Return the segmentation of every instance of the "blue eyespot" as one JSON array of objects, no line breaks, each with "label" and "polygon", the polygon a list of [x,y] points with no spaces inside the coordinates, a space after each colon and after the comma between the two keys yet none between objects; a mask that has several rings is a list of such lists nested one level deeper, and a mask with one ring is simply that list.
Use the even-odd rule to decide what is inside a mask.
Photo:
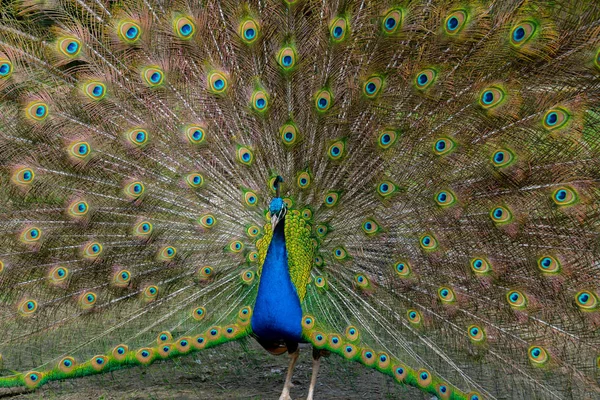
[{"label": "blue eyespot", "polygon": [[242,154],[242,160],[247,162],[248,161],[249,161],[251,157],[249,153],[247,152],[246,152]]},{"label": "blue eyespot", "polygon": [[438,197],[438,201],[442,203],[446,201],[447,199],[447,194],[445,192],[441,192],[440,194],[439,192],[437,199]]},{"label": "blue eyespot", "polygon": [[442,297],[447,297],[449,293],[450,292],[446,289],[443,289],[441,292]]},{"label": "blue eyespot", "polygon": [[204,338],[200,337],[197,339],[197,343],[202,344],[204,342]]},{"label": "blue eyespot", "polygon": [[136,193],[140,193],[142,189],[141,185],[139,184],[135,184],[133,188],[134,192]]},{"label": "blue eyespot", "polygon": [[340,38],[342,36],[343,32],[343,28],[339,26],[338,26],[334,28],[333,33],[334,37],[336,38]]},{"label": "blue eyespot", "polygon": [[38,237],[38,231],[37,229],[33,229],[30,231],[30,235],[33,239],[34,238]]},{"label": "blue eyespot", "polygon": [[206,220],[206,224],[211,225],[212,225],[213,221],[214,220],[210,217],[209,216]]},{"label": "blue eyespot", "polygon": [[417,315],[416,312],[415,313],[414,311],[410,313],[409,316],[411,319],[415,319]]},{"label": "blue eyespot", "polygon": [[448,19],[447,24],[447,28],[449,31],[453,31],[458,27],[459,23],[459,22],[458,18],[454,17],[452,17]]},{"label": "blue eyespot", "polygon": [[391,31],[395,27],[397,23],[395,19],[393,17],[389,17],[386,21],[385,24],[386,28]]},{"label": "blue eyespot", "polygon": [[327,107],[328,103],[327,99],[323,98],[320,98],[318,102],[319,108],[323,109]]},{"label": "blue eyespot", "polygon": [[162,341],[166,341],[168,339],[167,335],[164,334],[160,336],[160,340]]},{"label": "blue eyespot", "polygon": [[24,181],[28,181],[31,180],[32,176],[32,173],[28,170],[26,170],[23,174],[23,179]]},{"label": "blue eyespot", "polygon": [[145,358],[149,356],[149,352],[145,350],[144,349],[141,353],[142,357],[143,357]]},{"label": "blue eyespot", "polygon": [[523,40],[526,34],[526,32],[524,28],[521,26],[514,30],[513,35],[513,39],[515,42],[519,42]]},{"label": "blue eyespot", "polygon": [[435,146],[437,151],[443,151],[446,147],[446,141],[444,140],[441,140],[437,141]]},{"label": "blue eyespot", "polygon": [[79,45],[78,43],[73,41],[68,44],[66,48],[67,52],[70,54],[76,53],[79,47]]},{"label": "blue eyespot", "polygon": [[504,161],[505,157],[504,152],[500,151],[499,151],[495,153],[494,158],[494,162],[498,164],[502,163]]},{"label": "blue eyespot", "polygon": [[340,341],[339,340],[337,337],[334,337],[332,340],[333,343],[336,344]]},{"label": "blue eyespot", "polygon": [[163,352],[167,353],[167,351],[168,353],[170,349],[169,346],[164,346],[163,348]]},{"label": "blue eyespot", "polygon": [[493,103],[494,99],[494,94],[492,91],[488,90],[483,94],[482,99],[483,103],[487,105]]},{"label": "blue eyespot", "polygon": [[520,297],[518,293],[513,293],[512,295],[511,293],[510,299],[511,301],[516,302],[519,298]]},{"label": "blue eyespot", "polygon": [[216,329],[212,329],[210,332],[211,335],[213,336],[217,335],[217,331]]},{"label": "blue eyespot", "polygon": [[251,40],[256,36],[256,32],[253,28],[249,28],[245,30],[244,35],[247,40]]},{"label": "blue eyespot", "polygon": [[[381,136],[381,143],[385,145],[389,144],[391,141],[391,136],[387,133]],[[387,189],[386,190],[387,192]]]},{"label": "blue eyespot", "polygon": [[336,156],[340,154],[340,150],[339,147],[335,146],[333,147],[332,147],[331,151],[332,155]]},{"label": "blue eyespot", "polygon": [[0,64],[0,76],[4,76],[8,75],[11,71],[11,65],[7,63],[4,63]]},{"label": "blue eyespot", "polygon": [[104,363],[104,359],[103,359],[99,357],[95,359],[96,363],[100,365]]},{"label": "blue eyespot", "polygon": [[35,382],[38,378],[36,374],[31,374],[30,377],[31,380]]},{"label": "blue eyespot", "polygon": [[156,289],[153,287],[152,286],[149,290],[150,294],[154,294],[156,293]]},{"label": "blue eyespot", "polygon": [[583,304],[587,303],[590,297],[588,294],[584,293],[583,293],[579,295],[578,300],[581,304]]},{"label": "blue eyespot", "polygon": [[282,61],[284,66],[288,67],[292,64],[293,58],[289,55],[285,55]]},{"label": "blue eyespot", "polygon": [[425,380],[424,381],[428,379],[428,374],[426,372],[422,372],[420,375],[421,380]]},{"label": "blue eyespot", "polygon": [[158,83],[161,79],[161,74],[158,72],[154,72],[150,77],[150,79],[152,83]]},{"label": "blue eyespot", "polygon": [[400,367],[396,369],[396,373],[399,375],[403,375],[404,373],[404,369],[401,367]]},{"label": "blue eyespot", "polygon": [[316,338],[318,341],[322,341],[323,340],[323,336],[321,335],[317,335]]},{"label": "blue eyespot", "polygon": [[46,108],[45,107],[40,105],[40,106],[37,107],[35,112],[36,116],[41,117],[43,117],[44,116],[46,112]]},{"label": "blue eyespot", "polygon": [[85,211],[87,207],[86,207],[85,203],[82,202],[78,204],[78,208],[77,206],[79,212],[83,212]]},{"label": "blue eyespot", "polygon": [[372,94],[376,92],[377,86],[372,82],[371,82],[367,84],[366,89],[366,90],[368,94]]},{"label": "blue eyespot", "polygon": [[256,103],[257,108],[261,109],[265,107],[266,106],[266,102],[264,98],[261,98],[257,100]]},{"label": "blue eyespot", "polygon": [[380,361],[383,362],[387,361],[387,357],[385,355],[381,355],[380,357]]},{"label": "blue eyespot", "polygon": [[348,346],[345,348],[346,352],[351,353],[353,350],[353,348],[349,346]]},{"label": "blue eyespot", "polygon": [[439,387],[440,392],[442,393],[446,393],[447,389],[447,387],[443,385]]},{"label": "blue eyespot", "polygon": [[83,155],[87,153],[87,145],[83,144],[79,146],[78,150],[79,154],[82,154]]},{"label": "blue eyespot", "polygon": [[66,273],[64,269],[61,268],[57,270],[57,273],[59,277],[61,277],[65,276]]},{"label": "blue eyespot", "polygon": [[27,309],[31,310],[35,308],[35,306],[34,302],[30,301],[26,304]]},{"label": "blue eyespot", "polygon": [[138,34],[138,30],[136,27],[132,26],[126,32],[126,37],[129,39],[134,39]]},{"label": "blue eyespot", "polygon": [[192,26],[189,24],[183,24],[185,25],[181,26],[180,31],[181,32],[183,36],[188,36],[192,31]]},{"label": "blue eyespot", "polygon": [[503,215],[504,211],[503,212],[502,208],[496,208],[493,213],[493,214],[496,219],[500,219]]},{"label": "blue eyespot", "polygon": [[104,90],[102,86],[98,85],[97,85],[93,88],[92,92],[94,96],[98,97],[102,95]]},{"label": "blue eyespot", "polygon": [[142,142],[144,141],[146,136],[144,132],[141,131],[136,134],[136,141],[138,142]]},{"label": "blue eyespot", "polygon": [[98,252],[100,249],[98,245],[94,244],[92,247],[92,251],[94,252]]},{"label": "blue eyespot", "polygon": [[228,331],[226,332],[230,334],[233,333],[233,328],[229,327],[229,329],[228,327],[226,331]]},{"label": "blue eyespot", "polygon": [[429,79],[427,75],[428,74],[423,73],[418,76],[418,84],[422,86],[426,84],[427,83]]},{"label": "blue eyespot", "polygon": [[425,236],[422,240],[423,244],[425,245],[429,245],[431,242],[431,238],[429,236]]},{"label": "blue eyespot", "polygon": [[479,329],[475,327],[473,327],[472,329],[471,327],[470,334],[473,336],[477,336],[479,332]]},{"label": "blue eyespot", "polygon": [[373,355],[371,352],[366,352],[368,353],[365,353],[366,358],[371,359]]},{"label": "blue eyespot", "polygon": [[117,353],[121,355],[125,353],[125,349],[123,347],[119,347],[117,350]]},{"label": "blue eyespot", "polygon": [[556,112],[552,112],[548,114],[546,118],[546,124],[550,126],[552,126],[556,124],[558,120],[558,115]]},{"label": "blue eyespot", "polygon": [[216,79],[213,85],[216,90],[222,90],[225,85],[225,84],[224,80],[220,79]]}]

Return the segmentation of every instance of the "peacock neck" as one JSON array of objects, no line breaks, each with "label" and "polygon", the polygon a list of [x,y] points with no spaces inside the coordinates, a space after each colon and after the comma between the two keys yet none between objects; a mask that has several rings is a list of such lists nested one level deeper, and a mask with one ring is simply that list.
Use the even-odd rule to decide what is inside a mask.
[{"label": "peacock neck", "polygon": [[300,341],[302,329],[301,327],[302,311],[297,291],[291,280],[288,265],[288,257],[285,239],[285,218],[276,225],[262,269],[258,291],[251,321],[253,331],[260,339],[272,340]]}]

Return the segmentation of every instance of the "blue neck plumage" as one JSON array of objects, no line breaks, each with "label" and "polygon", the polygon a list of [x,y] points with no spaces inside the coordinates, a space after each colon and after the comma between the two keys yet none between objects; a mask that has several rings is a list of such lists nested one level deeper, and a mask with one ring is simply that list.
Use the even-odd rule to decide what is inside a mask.
[{"label": "blue neck plumage", "polygon": [[288,257],[285,240],[285,219],[281,219],[275,227],[273,234],[262,269],[258,292],[251,321],[253,331],[260,339],[271,340],[300,341],[302,329],[301,327],[302,311],[297,293],[289,275]]}]

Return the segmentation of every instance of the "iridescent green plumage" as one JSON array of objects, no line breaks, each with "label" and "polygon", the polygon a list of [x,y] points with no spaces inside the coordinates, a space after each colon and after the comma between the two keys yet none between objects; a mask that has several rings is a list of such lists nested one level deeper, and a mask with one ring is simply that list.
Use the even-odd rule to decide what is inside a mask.
[{"label": "iridescent green plumage", "polygon": [[232,1],[95,0],[7,1],[0,7],[0,361],[0,387],[25,386],[36,389],[48,382],[152,364],[251,336],[255,305],[275,224],[267,206],[275,196],[285,205],[285,246],[289,279],[302,308],[301,337],[315,348],[315,358],[328,351],[371,368],[441,399],[536,398],[597,398],[600,351],[599,321],[600,133],[600,7],[593,1],[338,1],[298,0]]}]

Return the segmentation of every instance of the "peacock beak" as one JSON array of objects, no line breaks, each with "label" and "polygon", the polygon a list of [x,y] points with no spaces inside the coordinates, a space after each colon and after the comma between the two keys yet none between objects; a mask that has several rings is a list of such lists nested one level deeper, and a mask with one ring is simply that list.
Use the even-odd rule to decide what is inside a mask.
[{"label": "peacock beak", "polygon": [[274,214],[276,215],[272,215],[271,218],[272,231],[274,231],[280,219],[279,214]]}]

